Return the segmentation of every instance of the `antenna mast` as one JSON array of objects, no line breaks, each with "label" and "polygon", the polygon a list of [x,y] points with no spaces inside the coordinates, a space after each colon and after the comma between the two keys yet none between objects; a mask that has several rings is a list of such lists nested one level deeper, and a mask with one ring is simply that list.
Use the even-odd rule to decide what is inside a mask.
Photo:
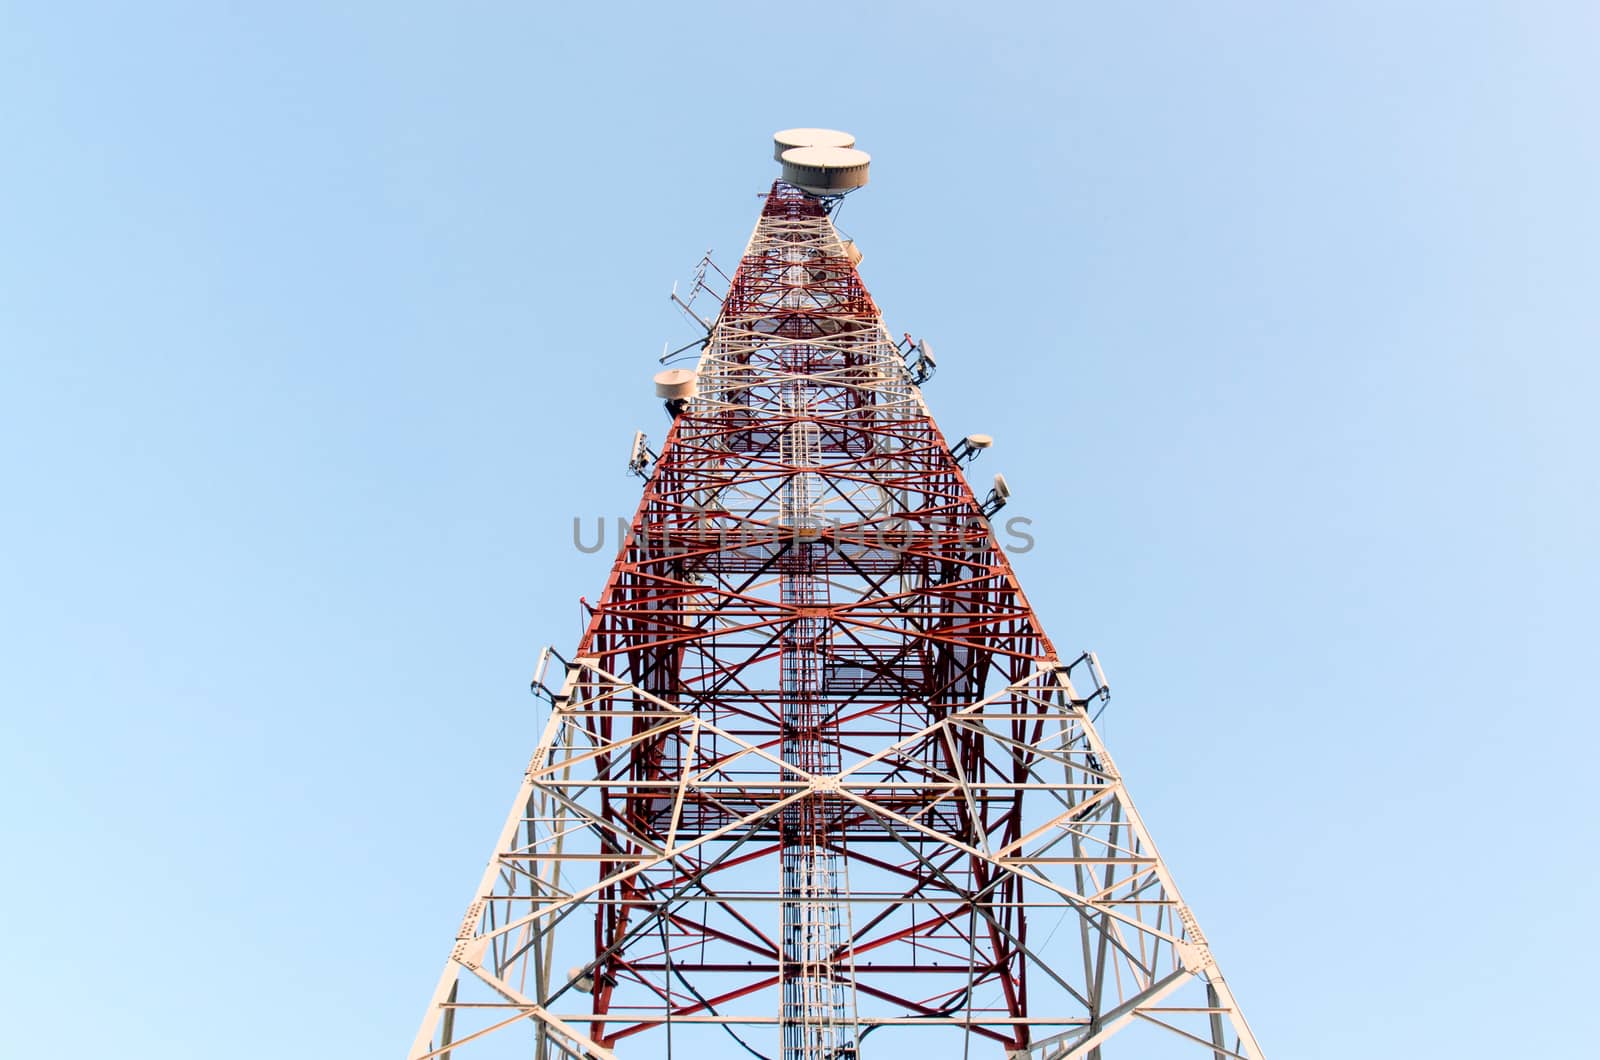
[{"label": "antenna mast", "polygon": [[636,434],[627,467],[645,481],[638,510],[572,657],[544,654],[532,688],[551,704],[542,734],[409,1054],[410,1060],[470,1060],[511,1055],[554,1060],[753,1055],[762,1059],[1103,1060],[1109,1044],[1114,1056],[1261,1060],[1262,1054],[1093,722],[1110,691],[1092,652],[1065,663],[1045,634],[987,520],[1014,498],[1004,475],[966,477],[995,441],[983,433],[948,442],[921,395],[937,367],[928,343],[893,340],[857,269],[860,253],[831,222],[839,198],[866,184],[870,160],[844,132],[794,128],[774,137],[781,169],[716,314],[689,307],[706,290],[704,264],[682,305],[706,331],[695,367],[660,370],[654,388],[672,423],[658,451]]}]

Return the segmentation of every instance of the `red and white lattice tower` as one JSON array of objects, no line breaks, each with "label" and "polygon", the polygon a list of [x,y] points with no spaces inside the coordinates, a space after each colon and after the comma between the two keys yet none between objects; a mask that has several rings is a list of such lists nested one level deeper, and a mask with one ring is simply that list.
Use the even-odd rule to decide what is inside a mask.
[{"label": "red and white lattice tower", "polygon": [[658,455],[639,445],[633,467],[648,476],[633,524],[571,661],[544,685],[553,707],[409,1057],[763,1057],[769,1060],[843,1060],[879,1056],[1039,1058],[1262,1056],[1203,935],[1160,858],[1090,717],[1107,692],[1092,654],[1064,662],[1046,637],[986,519],[1006,500],[1003,482],[979,499],[962,472],[985,438],[948,445],[918,389],[933,367],[926,348],[893,341],[855,268],[860,256],[829,219],[839,194],[865,182],[867,160],[844,135],[797,129],[778,136],[785,178],[774,183],[693,371],[659,377],[673,421]]}]

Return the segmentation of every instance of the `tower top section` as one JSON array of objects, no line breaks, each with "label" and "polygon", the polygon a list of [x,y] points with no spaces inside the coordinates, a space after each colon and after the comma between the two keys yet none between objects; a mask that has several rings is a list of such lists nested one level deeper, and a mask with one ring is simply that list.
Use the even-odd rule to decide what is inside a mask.
[{"label": "tower top section", "polygon": [[774,156],[782,165],[782,180],[814,197],[834,199],[865,185],[868,180],[869,155],[854,148],[854,135],[842,131],[816,128],[795,128],[774,133]]}]

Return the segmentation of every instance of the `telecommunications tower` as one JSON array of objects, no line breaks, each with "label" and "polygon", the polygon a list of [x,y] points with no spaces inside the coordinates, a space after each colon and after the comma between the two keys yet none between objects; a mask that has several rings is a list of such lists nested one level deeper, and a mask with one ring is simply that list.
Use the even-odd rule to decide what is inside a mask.
[{"label": "telecommunications tower", "polygon": [[[919,390],[937,367],[928,344],[892,338],[856,269],[861,255],[831,221],[842,195],[866,183],[869,159],[845,133],[803,128],[776,134],[782,176],[770,187],[742,261],[719,293],[708,257],[680,304],[706,326],[695,369],[666,369],[655,380],[672,422],[658,451],[637,436],[628,466],[646,480],[632,526],[570,659],[547,649],[533,686],[551,705],[538,743],[409,1054],[409,1059],[757,1057],[765,1060],[1261,1058],[1261,1053],[1189,908],[1180,896],[1091,720],[1109,693],[1092,653],[1064,660],[1046,637],[988,523],[1010,495],[1003,477],[975,493],[964,471],[992,442],[982,434],[947,443]],[[705,291],[722,299],[711,320],[692,307]]]}]

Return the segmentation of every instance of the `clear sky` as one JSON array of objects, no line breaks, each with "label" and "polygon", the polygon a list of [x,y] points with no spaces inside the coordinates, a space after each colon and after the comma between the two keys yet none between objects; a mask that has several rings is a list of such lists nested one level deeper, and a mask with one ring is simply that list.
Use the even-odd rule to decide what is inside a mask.
[{"label": "clear sky", "polygon": [[1039,542],[1015,566],[1060,649],[1097,648],[1114,691],[1105,731],[1144,814],[1270,1057],[1575,1056],[1591,998],[1596,881],[1595,650],[1600,9],[1590,3],[772,4],[0,3],[0,839],[0,1015],[6,1054],[31,1057],[238,1058],[398,1056],[409,1040],[536,737],[528,677],[541,644],[571,647],[607,562],[572,549],[571,517],[629,513],[639,490],[623,468],[632,431],[666,426],[648,383],[663,345],[694,337],[665,297],[707,247],[734,263],[773,173],[768,134],[796,124],[849,128],[875,157],[872,182],[841,213],[890,328],[930,339],[941,365],[926,394],[947,432],[996,435],[976,473],[1005,472]]}]

